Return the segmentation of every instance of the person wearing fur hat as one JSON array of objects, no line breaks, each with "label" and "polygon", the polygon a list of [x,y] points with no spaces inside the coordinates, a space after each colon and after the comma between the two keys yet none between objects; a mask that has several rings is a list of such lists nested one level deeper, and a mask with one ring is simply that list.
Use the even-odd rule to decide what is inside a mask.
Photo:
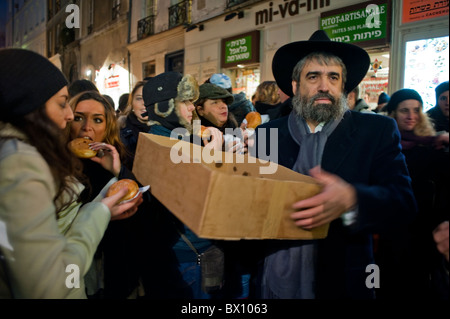
[{"label": "person wearing fur hat", "polygon": [[435,89],[436,95],[436,106],[429,110],[427,113],[433,121],[435,128],[437,132],[444,131],[449,132],[449,81],[445,81],[437,86]]},{"label": "person wearing fur hat", "polygon": [[[381,297],[387,299],[395,299],[399,296],[406,298],[415,298],[428,299],[437,297],[442,298],[433,282],[435,270],[442,266],[440,255],[435,246],[432,236],[433,230],[441,223],[449,219],[449,209],[448,198],[450,177],[448,168],[449,158],[443,147],[449,143],[449,132],[437,135],[429,118],[423,111],[423,101],[418,92],[412,89],[401,89],[392,94],[391,98],[386,107],[389,116],[396,119],[401,136],[402,152],[405,156],[419,210],[418,216],[409,224],[402,228],[398,228],[395,236],[381,234],[379,238],[377,263],[384,272],[381,282]],[[410,265],[405,269],[404,264]],[[448,299],[448,285],[446,298]]]},{"label": "person wearing fur hat", "polygon": [[[185,139],[192,142],[192,137],[194,132],[193,121],[197,120],[197,115],[194,111],[195,107],[193,103],[199,98],[199,89],[198,84],[195,78],[189,74],[184,76],[177,72],[166,72],[149,79],[143,90],[143,96],[145,105],[148,113],[150,129],[148,133],[170,137],[173,131],[180,132],[181,127]],[[222,135],[216,128],[210,127],[211,137],[210,141],[202,141],[211,148],[219,149],[222,142]]]},{"label": "person wearing fur hat", "polygon": [[[0,253],[0,298],[54,299],[71,298],[86,298],[83,279],[91,264],[93,256],[110,220],[132,216],[142,200],[141,196],[126,204],[117,204],[118,200],[127,193],[125,189],[108,198],[103,198],[109,183],[94,200],[82,206],[78,201],[79,193],[83,188],[80,182],[83,178],[80,163],[70,151],[64,138],[63,129],[75,118],[68,102],[69,95],[66,79],[59,69],[43,56],[31,51],[20,49],[2,49],[0,53],[0,145]],[[69,278],[74,271],[80,277]],[[75,269],[67,267],[75,264]]]},{"label": "person wearing fur hat", "polygon": [[[292,204],[291,223],[306,230],[329,224],[327,237],[323,239],[292,241],[271,241],[266,244],[259,289],[261,298],[340,299],[373,299],[377,284],[367,284],[367,266],[373,263],[372,235],[374,231],[392,231],[410,221],[416,213],[416,205],[404,157],[401,151],[400,136],[395,122],[392,118],[347,110],[346,94],[354,89],[366,75],[370,65],[370,58],[365,50],[353,44],[331,41],[323,30],[317,30],[308,40],[289,43],[279,48],[273,57],[272,70],[276,81],[282,91],[292,97],[293,110],[288,116],[263,124],[256,129],[255,140],[249,140],[249,154],[262,156],[267,160],[272,160],[299,173],[313,177],[323,188],[319,194]],[[268,154],[266,150],[277,152],[278,159]]]},{"label": "person wearing fur hat", "polygon": [[[152,239],[149,244],[149,250],[154,256],[158,256],[158,260],[150,265],[149,272],[155,274],[145,286],[151,288],[146,291],[146,297],[162,299],[205,299],[216,298],[224,292],[220,290],[213,292],[205,292],[202,288],[201,268],[198,262],[198,255],[214,247],[213,242],[207,239],[200,238],[178,219],[156,198],[152,198],[151,209],[156,221],[149,232]],[[199,89],[196,79],[190,75],[184,76],[177,72],[166,72],[149,79],[143,88],[143,97],[151,125],[149,133],[169,137],[173,135],[177,138],[181,138],[189,142],[193,142],[192,135],[193,131],[194,103],[199,98]],[[205,147],[222,148],[222,133],[214,127],[208,127],[212,135],[211,141]]]}]

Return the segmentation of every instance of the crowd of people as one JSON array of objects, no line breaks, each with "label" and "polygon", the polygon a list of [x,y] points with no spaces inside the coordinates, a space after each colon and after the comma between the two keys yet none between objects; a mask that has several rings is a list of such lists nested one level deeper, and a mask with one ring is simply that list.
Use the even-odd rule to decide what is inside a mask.
[{"label": "crowd of people", "polygon": [[[277,50],[272,65],[275,80],[261,82],[252,101],[243,93],[233,94],[230,77],[218,72],[201,84],[192,75],[167,72],[138,81],[130,93],[121,97],[118,108],[88,80],[78,80],[69,84],[61,71],[44,57],[24,49],[4,49],[0,51],[0,235],[0,298],[181,299],[448,299],[449,279],[448,214],[449,172],[448,123],[449,81],[436,85],[436,106],[425,113],[422,98],[417,91],[407,88],[379,96],[378,105],[373,111],[359,96],[359,85],[371,63],[367,52],[355,45],[331,41],[323,31],[317,31],[307,40],[286,44]],[[291,222],[306,231],[329,223],[326,239],[300,240],[250,240],[228,241],[201,238],[182,222],[149,191],[125,203],[118,202],[126,190],[110,197],[104,197],[110,185],[120,179],[133,179],[142,187],[133,171],[140,132],[179,138],[213,150],[248,154],[270,160],[270,154],[257,151],[261,144],[278,152],[277,163],[316,180],[323,187],[319,194],[292,204]],[[80,160],[68,149],[68,142],[76,138],[86,138],[98,156]],[[259,112],[263,120],[252,135],[246,129],[245,115],[251,112]],[[366,267],[372,264],[380,266],[380,283],[368,286]],[[195,120],[209,130],[208,138],[196,139]],[[79,277],[69,281],[68,265],[78,267]],[[226,137],[231,129],[235,134],[231,140]]]}]

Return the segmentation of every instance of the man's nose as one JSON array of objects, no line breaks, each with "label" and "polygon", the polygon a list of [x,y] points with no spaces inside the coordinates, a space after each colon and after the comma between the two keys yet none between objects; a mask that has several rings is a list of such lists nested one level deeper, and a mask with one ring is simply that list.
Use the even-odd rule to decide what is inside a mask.
[{"label": "man's nose", "polygon": [[318,85],[318,91],[321,92],[328,92],[329,90],[329,81],[325,78],[321,78]]}]

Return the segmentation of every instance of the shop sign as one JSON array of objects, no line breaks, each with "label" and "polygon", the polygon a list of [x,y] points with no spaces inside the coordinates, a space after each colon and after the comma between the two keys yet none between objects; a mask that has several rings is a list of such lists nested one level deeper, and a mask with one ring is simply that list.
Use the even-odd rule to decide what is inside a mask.
[{"label": "shop sign", "polygon": [[406,23],[418,21],[447,15],[448,17],[449,11],[449,0],[444,1],[426,0],[403,0],[402,23]]},{"label": "shop sign", "polygon": [[322,13],[320,19],[320,28],[325,31],[331,40],[340,42],[355,43],[363,47],[380,45],[386,45],[389,41],[390,17],[390,2],[387,0],[374,0]]},{"label": "shop sign", "polygon": [[260,36],[259,31],[252,31],[244,34],[228,38],[222,40],[222,68],[234,67],[240,64],[248,64],[255,63],[259,62],[259,40]]},{"label": "shop sign", "polygon": [[113,88],[118,88],[119,86],[119,75],[114,75],[116,76],[110,76],[109,78],[105,79],[105,87],[106,89]]},{"label": "shop sign", "polygon": [[303,13],[309,13],[313,11],[327,7],[331,5],[331,0],[293,0],[289,1],[285,0],[282,3],[276,4],[272,1],[268,3],[268,8],[263,9],[255,12],[255,24],[256,26],[271,22],[275,19],[283,19],[289,17],[297,16]]}]

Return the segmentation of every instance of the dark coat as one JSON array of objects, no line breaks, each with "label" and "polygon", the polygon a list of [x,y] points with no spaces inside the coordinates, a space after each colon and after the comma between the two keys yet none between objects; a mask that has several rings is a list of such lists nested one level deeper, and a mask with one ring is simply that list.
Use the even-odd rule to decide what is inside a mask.
[{"label": "dark coat", "polygon": [[[148,228],[152,223],[152,216],[149,210],[150,195],[147,191],[143,196],[144,201],[139,207],[137,212],[132,216],[126,219],[111,221],[108,226],[96,252],[95,258],[103,258],[104,272],[104,289],[103,294],[104,298],[126,299],[138,285],[139,277],[144,277],[148,274],[147,265],[155,258],[147,251],[148,241]],[[89,177],[90,191],[88,187],[82,194],[83,199],[87,202],[93,200],[109,180],[114,177],[112,173],[104,169],[101,165],[90,160],[90,158],[83,161],[85,175]],[[123,164],[118,179],[133,179],[141,186],[132,172]]]},{"label": "dark coat", "polygon": [[[384,232],[395,231],[396,227],[410,220],[415,216],[417,208],[411,187],[411,182],[400,146],[400,135],[394,120],[383,116],[347,111],[341,123],[329,137],[325,146],[321,165],[324,170],[337,175],[354,186],[357,192],[358,208],[357,221],[350,227],[345,227],[340,219],[334,220],[330,225],[328,237],[318,242],[317,298],[349,298],[356,299],[373,297],[373,292],[366,287],[365,281],[369,274],[365,268],[373,262],[372,232]],[[256,136],[260,135],[262,129],[278,128],[278,147],[274,147],[278,152],[278,164],[292,169],[298,155],[299,147],[290,135],[288,127],[288,116],[272,121],[257,128]],[[271,130],[266,130],[266,149],[270,151],[270,138]],[[285,243],[279,242],[280,250]]]},{"label": "dark coat", "polygon": [[442,267],[443,256],[438,252],[432,236],[433,230],[442,222],[449,219],[449,203],[448,199],[450,175],[448,153],[443,150],[436,150],[433,145],[434,138],[420,138],[424,143],[429,139],[428,145],[422,144],[411,145],[410,132],[401,132],[402,138],[406,138],[408,143],[404,143],[403,151],[412,181],[412,185],[418,206],[419,213],[410,224],[406,224],[391,236],[380,236],[377,255],[377,264],[384,270],[383,274],[379,296],[384,299],[413,298],[427,299],[434,298],[448,298],[448,273],[446,285],[445,280],[435,279]]},{"label": "dark coat", "polygon": [[141,132],[148,133],[150,127],[147,125],[138,121],[138,120],[134,113],[131,112],[125,119],[125,127],[120,129],[120,138],[123,143],[126,147],[130,154],[131,159],[127,165],[129,169],[131,169],[134,161],[134,157],[137,145],[139,134]]},{"label": "dark coat", "polygon": [[443,131],[449,132],[449,121],[448,117],[446,117],[440,108],[439,105],[437,105],[431,109],[427,111],[427,113],[432,120],[436,131],[438,132]]}]

